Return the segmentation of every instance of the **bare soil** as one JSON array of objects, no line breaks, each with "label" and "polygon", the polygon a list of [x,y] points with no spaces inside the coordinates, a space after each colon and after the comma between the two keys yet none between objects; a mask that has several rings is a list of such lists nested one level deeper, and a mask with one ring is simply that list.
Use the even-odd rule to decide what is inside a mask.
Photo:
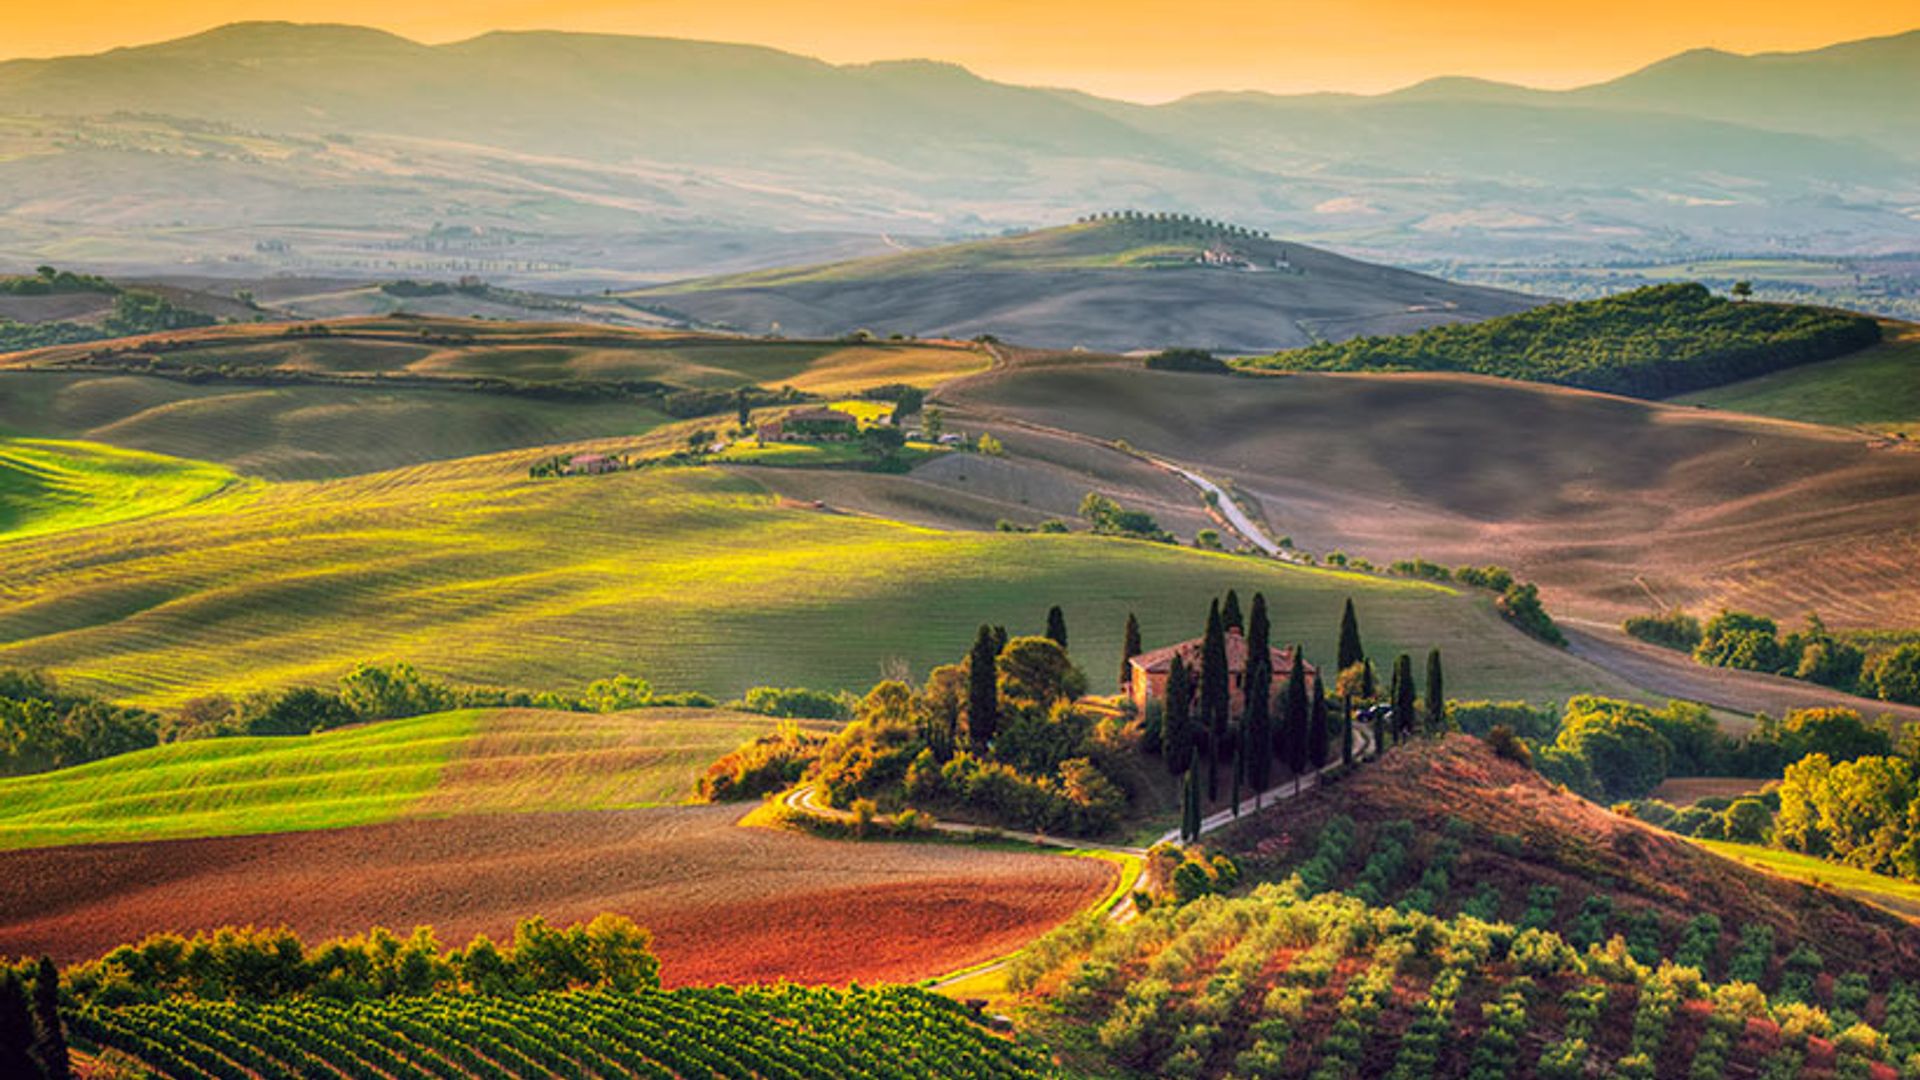
[{"label": "bare soil", "polygon": [[1253,496],[1273,529],[1311,552],[1342,550],[1382,562],[1416,555],[1452,565],[1500,563],[1540,583],[1550,610],[1615,626],[1626,616],[1679,606],[1708,615],[1722,606],[1761,611],[1795,625],[1811,610],[1838,627],[1887,628],[1920,622],[1920,451],[1849,431],[1476,376],[1311,374],[1258,378],[1148,372],[1133,362],[1080,361],[1016,364],[942,388],[962,419],[1036,422],[1130,445],[1188,464]]},{"label": "bare soil", "polygon": [[478,934],[507,939],[516,920],[539,913],[560,925],[616,911],[653,930],[667,985],[784,980],[814,984],[917,980],[1008,953],[1097,900],[1116,880],[1113,866],[1097,860],[932,843],[845,843],[734,825],[738,807],[679,807],[630,811],[484,816],[408,821],[326,832],[59,848],[0,854],[0,955],[47,955],[67,964],[158,931],[188,932],[228,925],[287,925],[312,941],[384,927],[433,926],[444,943],[463,943]]}]

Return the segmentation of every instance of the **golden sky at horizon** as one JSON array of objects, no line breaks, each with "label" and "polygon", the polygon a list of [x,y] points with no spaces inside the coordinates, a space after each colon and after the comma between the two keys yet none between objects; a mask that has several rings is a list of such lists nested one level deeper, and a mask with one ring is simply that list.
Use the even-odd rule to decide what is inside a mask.
[{"label": "golden sky at horizon", "polygon": [[370,24],[425,42],[455,41],[494,29],[553,29],[651,35],[763,44],[839,63],[921,57],[957,62],[991,79],[1075,88],[1138,100],[1161,100],[1204,89],[1383,91],[1445,73],[1559,88],[1606,79],[1688,48],[1708,46],[1739,52],[1794,50],[1920,28],[1920,13],[1909,0],[1812,4],[1774,0],[1623,0],[1573,10],[1516,0],[1183,0],[1027,0],[463,0],[182,0],[164,5],[145,0],[71,0],[53,5],[2,0],[0,35],[0,58],[68,55],[183,36],[231,21],[262,19]]}]

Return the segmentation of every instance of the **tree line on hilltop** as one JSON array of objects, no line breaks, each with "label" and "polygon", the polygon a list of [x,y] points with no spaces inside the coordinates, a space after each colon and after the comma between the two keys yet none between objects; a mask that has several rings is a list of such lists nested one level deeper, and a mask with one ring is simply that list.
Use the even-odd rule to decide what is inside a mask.
[{"label": "tree line on hilltop", "polygon": [[1255,369],[1338,371],[1459,371],[1655,398],[1718,386],[1789,367],[1849,354],[1881,341],[1881,329],[1873,318],[1808,306],[1732,302],[1712,295],[1704,286],[1689,283],[1652,286],[1601,299],[1551,305],[1475,323],[1444,325],[1405,335],[1322,343],[1244,362]]}]

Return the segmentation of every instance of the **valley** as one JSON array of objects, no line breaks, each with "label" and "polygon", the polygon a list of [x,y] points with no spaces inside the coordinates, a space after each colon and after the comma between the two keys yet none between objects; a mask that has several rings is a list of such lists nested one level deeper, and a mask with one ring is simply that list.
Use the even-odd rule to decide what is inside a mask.
[{"label": "valley", "polygon": [[[817,19],[823,59],[768,46],[526,28],[462,35],[260,21],[82,56],[0,58],[0,1079],[39,1080],[796,1080],[800,1077],[1019,1080],[1908,1080],[1920,1069],[1920,334],[1912,321],[1920,31],[1777,53],[1682,52],[1643,66],[1560,70],[1549,89],[1448,76],[1381,93],[1225,91],[1134,101],[939,61],[849,60],[850,9]],[[1195,9],[1114,62],[1147,76],[1242,22]],[[1000,38],[1082,48],[1066,9],[981,18]],[[1435,30],[1423,12],[1348,48],[1356,70]],[[1315,38],[1263,52],[1281,78]]]}]

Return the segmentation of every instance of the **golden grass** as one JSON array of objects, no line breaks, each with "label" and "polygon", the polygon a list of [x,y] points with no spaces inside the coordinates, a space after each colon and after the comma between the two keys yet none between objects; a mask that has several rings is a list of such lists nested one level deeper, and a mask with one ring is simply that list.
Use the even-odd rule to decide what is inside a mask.
[{"label": "golden grass", "polygon": [[0,542],[134,519],[181,509],[239,483],[239,478],[227,470],[211,464],[81,442],[0,438]]},{"label": "golden grass", "polygon": [[1035,633],[1051,603],[1066,607],[1076,653],[1099,689],[1116,676],[1120,632],[1128,611],[1138,613],[1150,644],[1197,633],[1208,597],[1232,587],[1269,594],[1279,639],[1306,641],[1311,656],[1330,654],[1343,600],[1354,596],[1376,655],[1443,646],[1458,693],[1546,699],[1593,688],[1598,672],[1510,630],[1482,602],[1445,589],[1092,536],[956,533],[782,505],[759,485],[715,469],[665,469],[566,479],[527,479],[528,455],[500,455],[325,482],[270,485],[215,512],[170,516],[0,546],[0,665],[42,666],[78,685],[155,707],[203,694],[330,682],[361,660],[404,659],[457,681],[564,689],[620,670],[649,677],[659,687],[732,695],[759,683],[864,689],[896,662],[918,673],[961,656],[981,622]]},{"label": "golden grass", "polygon": [[766,717],[707,710],[664,709],[605,715],[526,710],[470,710],[375,723],[307,737],[227,738],[172,744],[47,774],[0,780],[0,850],[65,844],[312,830],[370,824],[402,817],[445,817],[465,814],[626,809],[685,801],[704,765],[774,724]]}]

